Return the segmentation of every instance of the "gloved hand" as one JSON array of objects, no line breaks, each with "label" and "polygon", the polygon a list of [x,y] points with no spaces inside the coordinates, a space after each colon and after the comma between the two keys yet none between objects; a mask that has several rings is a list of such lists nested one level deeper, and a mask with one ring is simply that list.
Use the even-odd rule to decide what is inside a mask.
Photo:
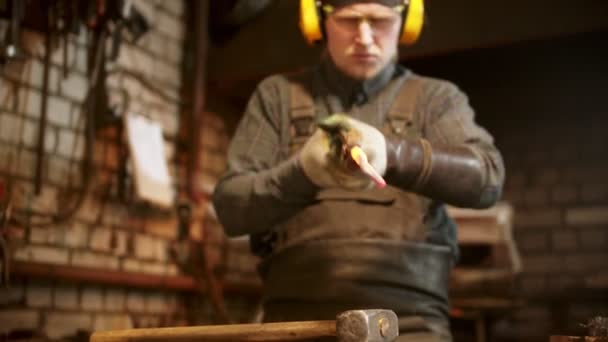
[{"label": "gloved hand", "polygon": [[[370,188],[374,182],[380,186],[385,186],[384,180],[380,177],[385,173],[387,164],[386,143],[384,135],[374,127],[342,114],[334,114],[321,122],[318,128],[301,149],[298,158],[303,171],[313,183],[323,188],[332,187],[340,187],[352,190],[362,190]],[[357,145],[364,153],[357,164],[350,155],[351,149]]]}]

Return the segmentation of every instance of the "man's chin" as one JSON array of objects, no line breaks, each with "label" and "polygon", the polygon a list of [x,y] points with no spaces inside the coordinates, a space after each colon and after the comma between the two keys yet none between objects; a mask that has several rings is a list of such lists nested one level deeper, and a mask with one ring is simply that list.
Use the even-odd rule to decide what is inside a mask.
[{"label": "man's chin", "polygon": [[376,66],[372,67],[364,67],[354,68],[351,70],[349,70],[348,75],[352,78],[357,80],[362,81],[374,78],[380,72],[380,68]]}]

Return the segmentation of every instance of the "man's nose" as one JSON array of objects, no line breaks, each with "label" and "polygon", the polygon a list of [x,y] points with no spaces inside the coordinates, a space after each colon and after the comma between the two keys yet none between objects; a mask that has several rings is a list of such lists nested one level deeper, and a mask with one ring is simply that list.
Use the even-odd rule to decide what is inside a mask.
[{"label": "man's nose", "polygon": [[373,32],[372,28],[370,24],[367,20],[362,20],[359,22],[356,40],[359,43],[363,45],[371,45],[373,42]]}]

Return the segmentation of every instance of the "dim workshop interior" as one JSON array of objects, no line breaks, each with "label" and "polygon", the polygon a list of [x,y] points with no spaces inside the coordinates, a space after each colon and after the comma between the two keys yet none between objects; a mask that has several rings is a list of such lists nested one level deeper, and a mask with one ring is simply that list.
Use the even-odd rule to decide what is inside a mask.
[{"label": "dim workshop interior", "polygon": [[[384,341],[525,342],[608,341],[608,1],[265,0],[0,0],[0,341]],[[407,215],[409,229],[395,223]]]}]

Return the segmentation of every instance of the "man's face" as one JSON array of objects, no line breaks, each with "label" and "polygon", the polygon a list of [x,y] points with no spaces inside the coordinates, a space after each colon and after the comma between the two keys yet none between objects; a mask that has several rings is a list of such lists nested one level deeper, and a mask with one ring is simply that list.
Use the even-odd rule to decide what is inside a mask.
[{"label": "man's face", "polygon": [[401,23],[401,15],[392,8],[376,3],[357,3],[340,7],[327,15],[326,25],[327,45],[330,56],[340,70],[354,79],[362,80],[369,79],[375,76],[396,56]]}]

